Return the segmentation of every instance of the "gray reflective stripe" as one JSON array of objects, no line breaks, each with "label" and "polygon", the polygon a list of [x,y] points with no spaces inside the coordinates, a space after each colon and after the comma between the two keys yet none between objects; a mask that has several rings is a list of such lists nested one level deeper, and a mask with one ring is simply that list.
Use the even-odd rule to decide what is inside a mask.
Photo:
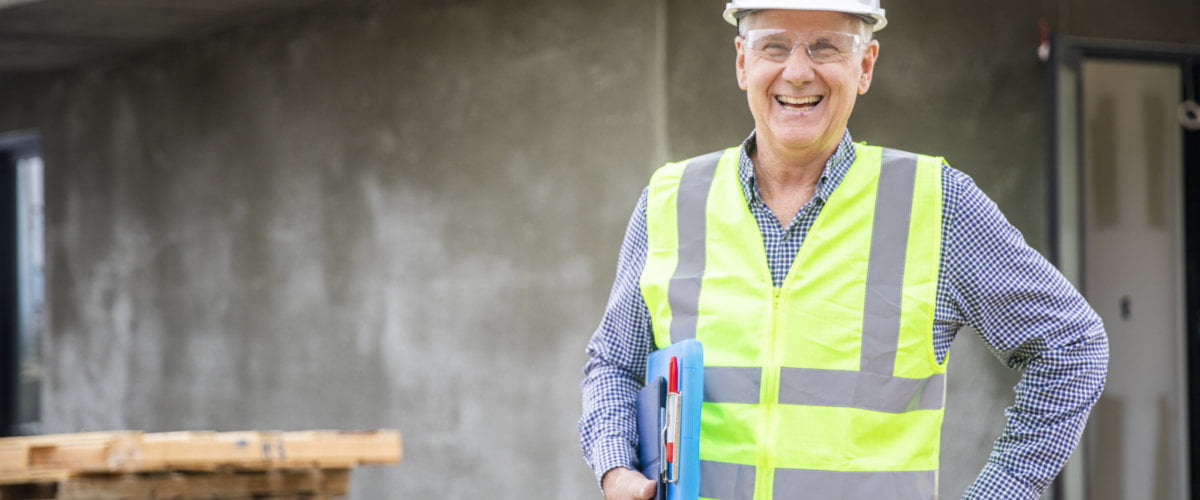
[{"label": "gray reflective stripe", "polygon": [[882,153],[882,165],[878,185],[867,274],[861,353],[861,371],[891,375],[894,369],[899,333],[905,257],[907,246],[917,162],[916,154],[885,148]]},{"label": "gray reflective stripe", "polygon": [[775,499],[799,498],[846,499],[898,500],[932,500],[937,498],[937,471],[824,471],[780,468],[775,470],[773,488]]},{"label": "gray reflective stripe", "polygon": [[725,367],[705,366],[704,371],[704,401],[714,403],[737,403],[756,404],[760,402],[761,379],[761,367]]},{"label": "gray reflective stripe", "polygon": [[860,371],[795,368],[783,367],[780,374],[779,403],[784,404],[818,406],[851,407],[890,413],[903,413],[915,410],[941,409],[944,405],[945,383],[945,374],[936,374],[924,379],[911,379]]},{"label": "gray reflective stripe", "polygon": [[[773,497],[778,499],[797,498],[824,498],[851,499],[866,498],[882,500],[910,500],[914,499],[935,500],[937,496],[937,471],[828,471],[778,468],[774,470]],[[703,460],[700,463],[700,478],[699,497],[723,500],[753,500],[756,476],[756,466]]]},{"label": "gray reflective stripe", "polygon": [[893,377],[900,328],[903,279],[917,165],[917,155],[884,148],[874,214],[865,296],[860,371],[781,368],[779,403],[801,405],[851,407],[893,413],[942,408],[944,404],[945,378],[941,373],[922,379]]},{"label": "gray reflective stripe", "polygon": [[695,338],[699,296],[705,268],[706,214],[707,200],[718,162],[724,151],[718,151],[694,158],[686,165],[681,176],[677,197],[678,263],[668,286],[668,301],[671,312],[670,336],[672,343],[687,339]]},{"label": "gray reflective stripe", "polygon": [[724,500],[752,500],[754,494],[756,470],[755,466],[730,463],[700,460],[700,478],[699,493],[700,497]]}]

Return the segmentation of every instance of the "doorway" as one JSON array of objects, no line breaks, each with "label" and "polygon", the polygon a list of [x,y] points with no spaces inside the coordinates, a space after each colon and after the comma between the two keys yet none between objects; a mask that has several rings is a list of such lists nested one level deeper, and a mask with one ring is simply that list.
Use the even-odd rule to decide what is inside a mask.
[{"label": "doorway", "polygon": [[1105,392],[1093,410],[1082,443],[1055,487],[1059,499],[1191,499],[1196,464],[1200,464],[1200,432],[1191,432],[1200,413],[1188,405],[1200,400],[1200,355],[1195,354],[1198,322],[1196,262],[1200,261],[1197,174],[1200,169],[1200,155],[1194,145],[1197,132],[1187,128],[1180,104],[1194,98],[1195,63],[1200,61],[1200,48],[1056,39],[1052,84],[1054,119],[1051,166],[1052,254],[1059,267],[1080,289],[1105,322],[1110,344],[1109,372]]},{"label": "doorway", "polygon": [[44,299],[43,177],[40,147],[36,134],[25,132],[0,134],[0,436],[35,434],[41,431],[41,395],[42,391],[41,348],[45,314]]}]

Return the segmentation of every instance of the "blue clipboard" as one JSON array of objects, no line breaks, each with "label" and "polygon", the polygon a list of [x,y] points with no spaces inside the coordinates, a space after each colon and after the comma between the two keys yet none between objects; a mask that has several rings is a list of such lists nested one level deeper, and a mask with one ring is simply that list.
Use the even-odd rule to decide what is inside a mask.
[{"label": "blue clipboard", "polygon": [[[660,482],[656,500],[693,500],[699,497],[699,442],[700,418],[703,395],[703,350],[700,342],[688,339],[651,353],[647,365],[647,383],[638,396],[639,455],[641,471],[646,477]],[[673,483],[665,483],[659,480],[664,451],[661,438],[665,421],[665,405],[670,362],[672,357],[677,357],[681,406],[679,441],[679,459],[677,481]]]}]

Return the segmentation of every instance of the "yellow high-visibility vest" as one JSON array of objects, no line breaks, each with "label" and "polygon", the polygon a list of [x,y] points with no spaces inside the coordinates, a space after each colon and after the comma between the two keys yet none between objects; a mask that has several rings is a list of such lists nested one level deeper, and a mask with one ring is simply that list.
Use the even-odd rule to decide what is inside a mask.
[{"label": "yellow high-visibility vest", "polygon": [[932,337],[941,245],[943,159],[857,144],[855,161],[814,222],[781,287],[774,287],[759,227],[748,207],[737,172],[740,149],[736,147],[659,168],[649,183],[647,211],[648,252],[640,286],[651,315],[656,345],[661,348],[688,337],[698,339],[705,348],[704,397],[701,421],[701,498],[740,500],[807,498],[936,499],[939,443],[945,396],[945,363],[937,363]]}]

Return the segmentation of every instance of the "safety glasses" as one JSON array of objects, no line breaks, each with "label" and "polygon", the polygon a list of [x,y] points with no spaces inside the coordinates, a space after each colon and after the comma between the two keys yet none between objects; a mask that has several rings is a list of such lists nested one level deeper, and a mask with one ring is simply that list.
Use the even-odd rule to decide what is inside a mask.
[{"label": "safety glasses", "polygon": [[816,63],[838,62],[847,59],[865,44],[861,35],[834,31],[824,31],[798,32],[781,29],[753,29],[747,31],[743,36],[746,46],[753,53],[767,60],[781,63],[787,61],[796,49],[802,46],[811,60]]}]

